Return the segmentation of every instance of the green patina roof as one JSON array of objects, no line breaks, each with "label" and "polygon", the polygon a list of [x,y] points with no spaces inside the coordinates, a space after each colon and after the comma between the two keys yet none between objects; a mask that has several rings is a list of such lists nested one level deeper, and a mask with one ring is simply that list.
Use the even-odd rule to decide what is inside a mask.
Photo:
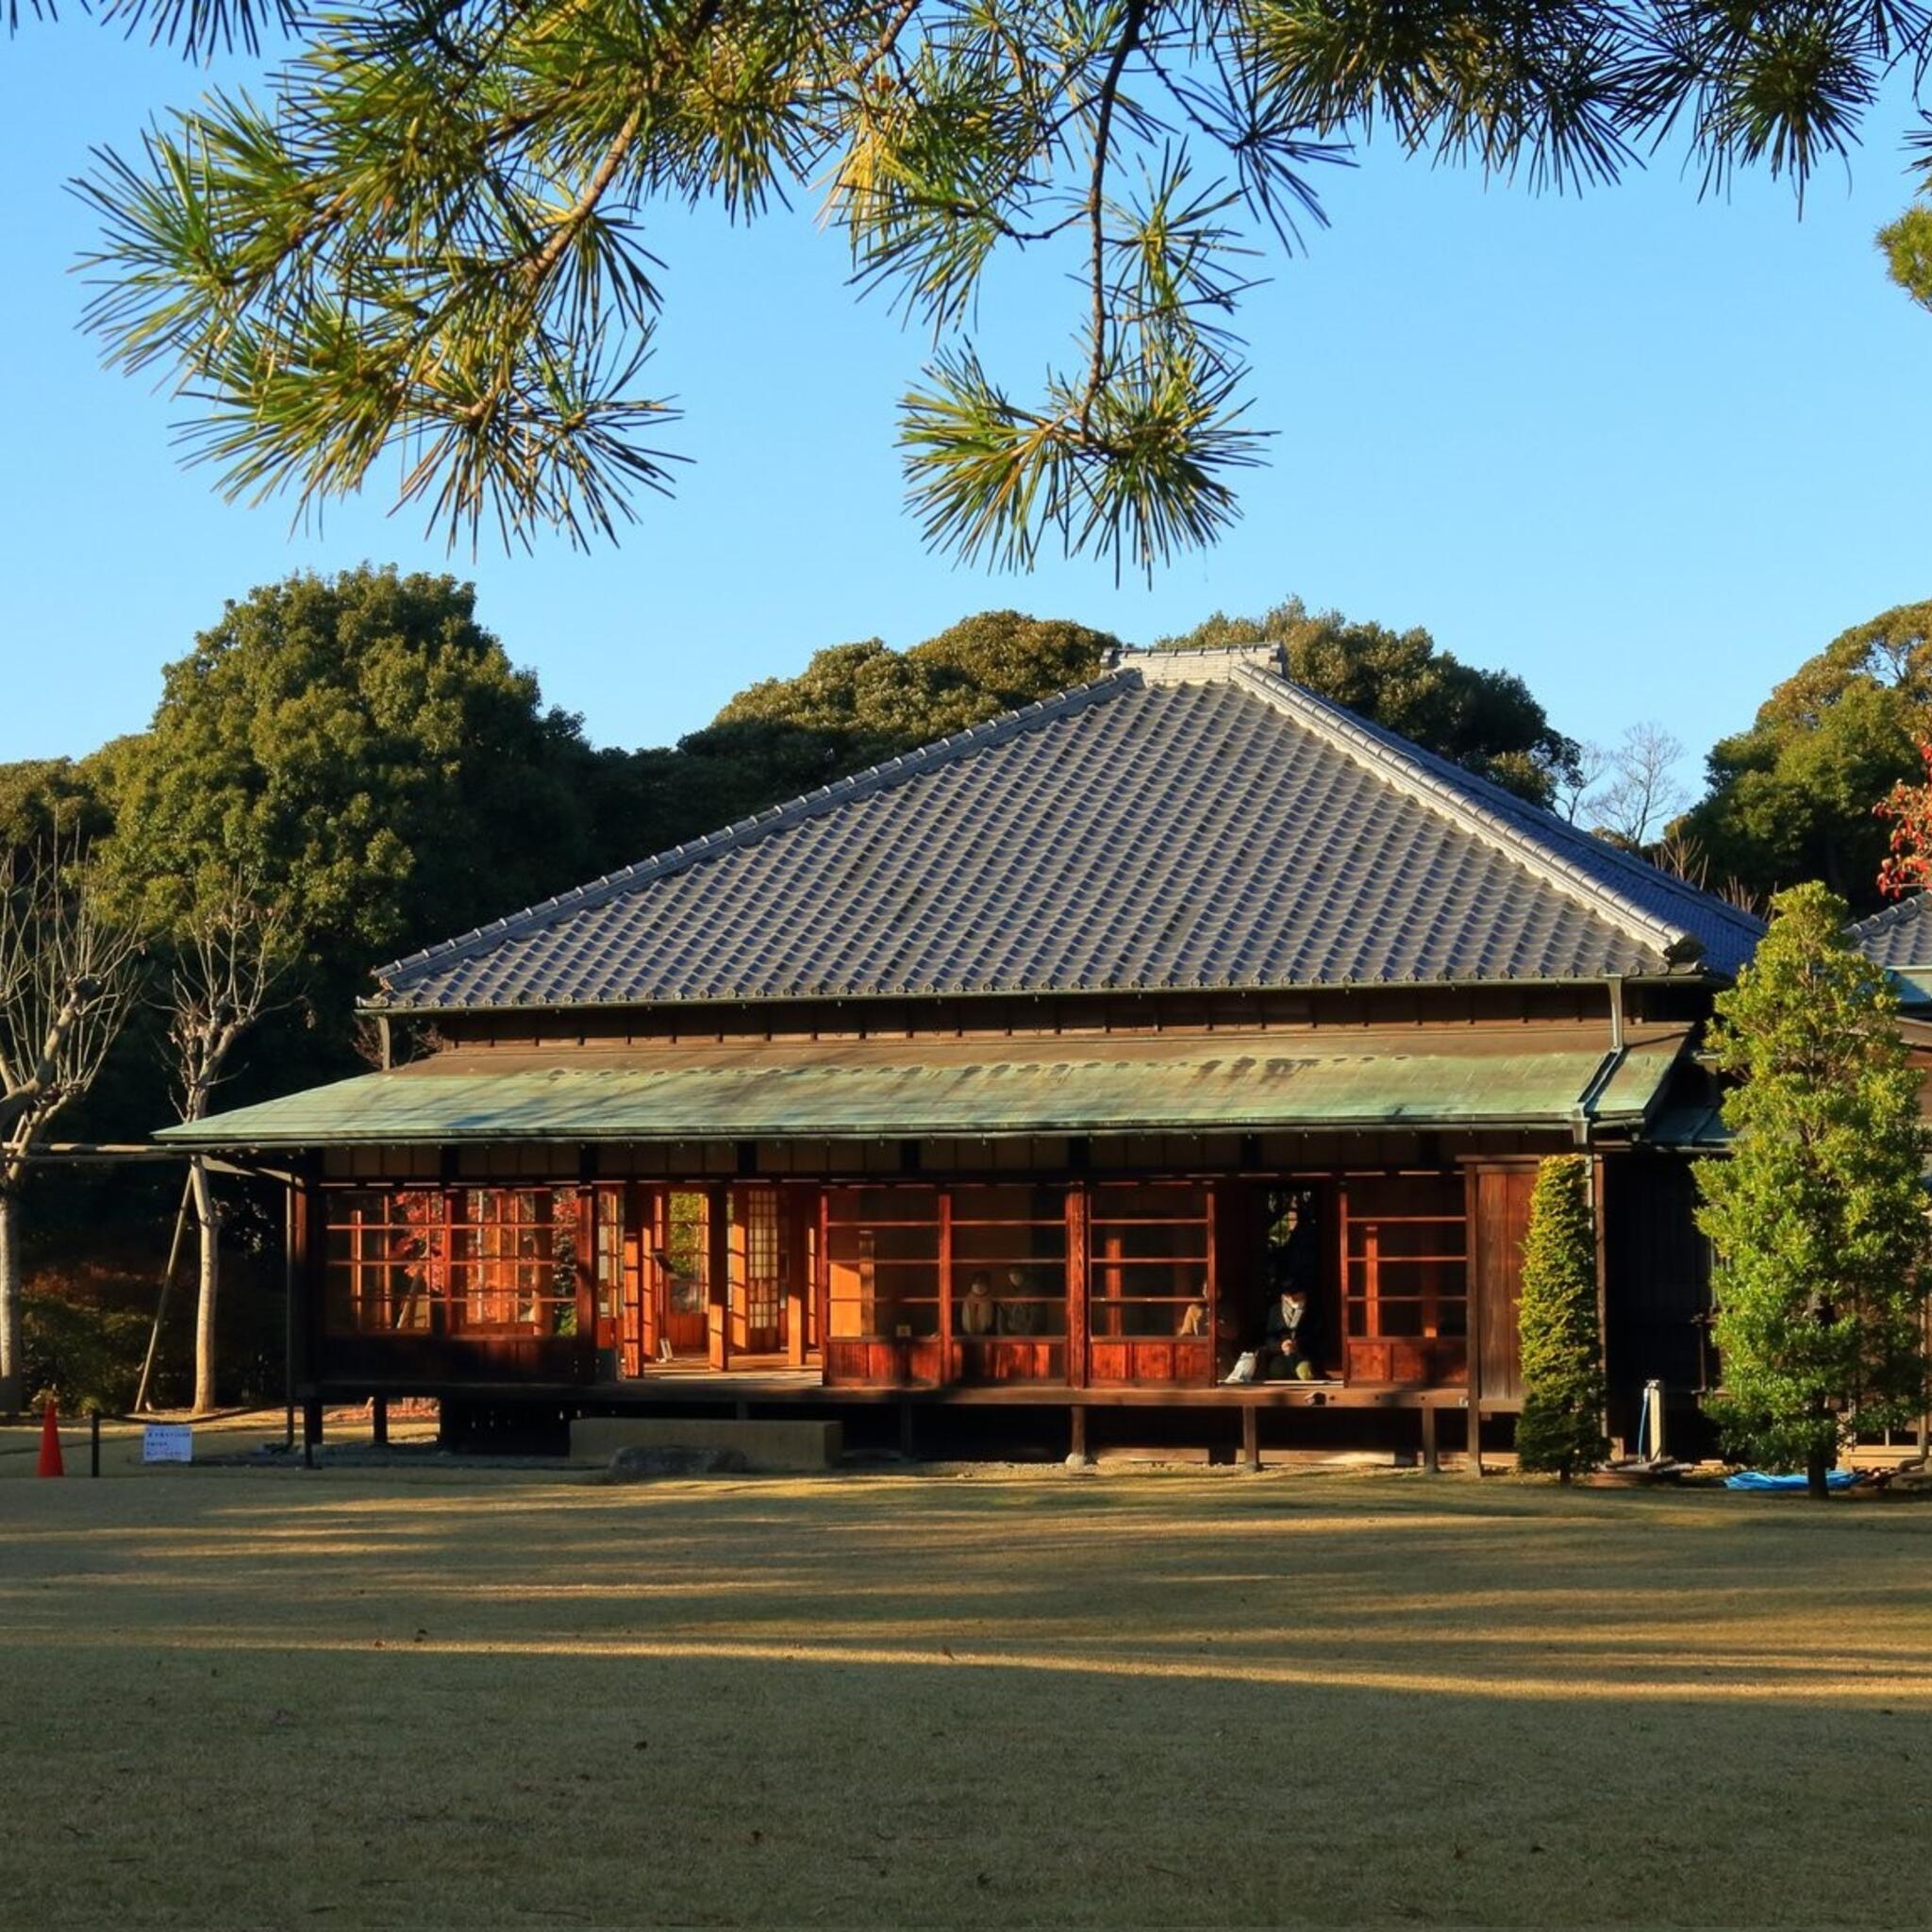
[{"label": "green patina roof", "polygon": [[350,1143],[966,1136],[1143,1131],[1248,1131],[1571,1124],[1582,1116],[1600,1125],[1638,1126],[1658,1097],[1677,1052],[1676,1041],[1634,1048],[1620,1058],[1601,1052],[1297,1055],[1283,1042],[1209,1039],[1129,1058],[1119,1043],[985,1043],[902,1044],[891,1058],[827,1042],[640,1055],[620,1063],[576,1064],[529,1055],[466,1057],[350,1079],[161,1132],[163,1143],[214,1147],[303,1147]]}]

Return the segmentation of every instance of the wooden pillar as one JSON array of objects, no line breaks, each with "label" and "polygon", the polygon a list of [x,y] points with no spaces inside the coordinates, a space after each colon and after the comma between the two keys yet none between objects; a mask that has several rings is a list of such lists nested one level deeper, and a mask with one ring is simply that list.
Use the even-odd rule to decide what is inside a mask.
[{"label": "wooden pillar", "polygon": [[[580,1149],[580,1170],[585,1176],[576,1189],[575,1239],[577,1263],[575,1273],[575,1314],[577,1379],[587,1382],[596,1381],[599,1348],[598,1286],[598,1230],[596,1221],[596,1190],[591,1179],[595,1156],[590,1147]],[[558,1191],[552,1191],[553,1220]]]},{"label": "wooden pillar", "polygon": [[953,1236],[952,1224],[953,1190],[943,1184],[936,1190],[939,1306],[938,1310],[939,1360],[937,1379],[942,1385],[956,1380],[953,1337],[954,1304]]},{"label": "wooden pillar", "polygon": [[833,1357],[830,1319],[830,1191],[822,1184],[817,1190],[816,1236],[813,1251],[812,1304],[813,1307],[813,1333],[820,1355],[822,1379],[829,1381]]},{"label": "wooden pillar", "polygon": [[1251,1472],[1258,1471],[1261,1465],[1258,1444],[1258,1419],[1257,1403],[1245,1399],[1241,1404],[1242,1457],[1244,1468]]},{"label": "wooden pillar", "polygon": [[312,1177],[305,1177],[295,1198],[293,1235],[297,1255],[297,1294],[291,1353],[293,1382],[297,1391],[317,1378],[325,1301],[326,1242],[322,1234],[325,1224],[321,1191]]},{"label": "wooden pillar", "polygon": [[375,1447],[387,1447],[389,1442],[389,1418],[387,1398],[382,1395],[372,1398],[371,1407],[372,1442]]},{"label": "wooden pillar", "polygon": [[1465,1207],[1469,1260],[1467,1264],[1466,1351],[1467,1451],[1470,1474],[1480,1476],[1482,1473],[1480,1428],[1480,1407],[1487,1265],[1484,1241],[1489,1223],[1482,1211],[1480,1171],[1472,1167],[1465,1171]]},{"label": "wooden pillar", "polygon": [[323,1407],[320,1401],[309,1396],[303,1403],[303,1436],[305,1467],[313,1467],[313,1451],[322,1444],[324,1434]]},{"label": "wooden pillar", "polygon": [[[1091,1192],[1086,1183],[1077,1181],[1068,1186],[1065,1203],[1066,1224],[1067,1289],[1066,1320],[1067,1332],[1066,1380],[1073,1388],[1085,1388],[1089,1381],[1089,1287],[1091,1273],[1089,1264]],[[1084,1410],[1075,1408],[1078,1446],[1084,1454],[1085,1432]]]},{"label": "wooden pillar", "polygon": [[786,1276],[785,1326],[787,1359],[791,1367],[805,1366],[808,1353],[808,1313],[812,1289],[809,1274],[811,1245],[809,1238],[810,1195],[807,1191],[789,1186],[780,1189],[781,1226]]},{"label": "wooden pillar", "polygon": [[626,1323],[629,1342],[625,1366],[627,1374],[641,1374],[657,1357],[658,1333],[658,1298],[653,1289],[657,1278],[652,1254],[658,1239],[656,1225],[659,1191],[630,1181],[625,1189],[625,1293],[628,1309]]},{"label": "wooden pillar", "polygon": [[1086,1405],[1075,1403],[1070,1409],[1070,1463],[1084,1464],[1091,1461],[1088,1447],[1088,1418]]},{"label": "wooden pillar", "polygon": [[1440,1473],[1440,1456],[1438,1437],[1438,1411],[1435,1405],[1425,1402],[1421,1408],[1421,1441],[1423,1467],[1428,1474]]},{"label": "wooden pillar", "polygon": [[730,1368],[729,1311],[730,1271],[729,1188],[716,1183],[706,1189],[708,1206],[707,1220],[708,1250],[707,1283],[708,1323],[708,1365],[716,1372]]}]

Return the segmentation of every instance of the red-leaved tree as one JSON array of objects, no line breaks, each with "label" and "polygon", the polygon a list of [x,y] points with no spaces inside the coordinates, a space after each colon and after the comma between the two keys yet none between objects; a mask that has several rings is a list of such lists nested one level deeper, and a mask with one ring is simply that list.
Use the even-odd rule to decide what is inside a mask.
[{"label": "red-leaved tree", "polygon": [[1887,896],[1898,897],[1932,888],[1932,740],[1921,740],[1917,746],[1926,773],[1924,783],[1911,784],[1900,780],[1874,808],[1876,815],[1892,822],[1889,855],[1881,866],[1877,885]]}]

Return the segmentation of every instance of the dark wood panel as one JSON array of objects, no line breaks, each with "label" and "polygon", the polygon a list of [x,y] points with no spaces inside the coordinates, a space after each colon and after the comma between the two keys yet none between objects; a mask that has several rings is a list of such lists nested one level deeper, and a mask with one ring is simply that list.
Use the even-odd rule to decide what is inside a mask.
[{"label": "dark wood panel", "polygon": [[1351,1339],[1347,1344],[1347,1376],[1351,1381],[1415,1387],[1455,1386],[1467,1380],[1467,1349],[1462,1338]]},{"label": "dark wood panel", "polygon": [[317,1380],[397,1379],[445,1382],[455,1386],[508,1381],[590,1383],[595,1379],[596,1353],[591,1338],[563,1337],[473,1336],[460,1339],[424,1333],[376,1335],[324,1335],[318,1345]]},{"label": "dark wood panel", "polygon": [[1065,1345],[1058,1340],[995,1337],[956,1340],[952,1344],[953,1379],[971,1381],[1065,1381]]},{"label": "dark wood panel", "polygon": [[1204,1383],[1212,1378],[1212,1342],[1207,1339],[1094,1339],[1090,1344],[1089,1377],[1095,1384]]},{"label": "dark wood panel", "polygon": [[943,1358],[938,1337],[912,1339],[832,1339],[824,1347],[824,1372],[827,1384],[891,1387],[939,1384]]},{"label": "dark wood panel", "polygon": [[1476,1306],[1473,1312],[1477,1334],[1479,1391],[1482,1400],[1512,1400],[1521,1394],[1521,1357],[1518,1321],[1521,1289],[1522,1249],[1536,1171],[1533,1166],[1481,1168],[1475,1177],[1474,1247],[1473,1272]]},{"label": "dark wood panel", "polygon": [[1710,1307],[1710,1251],[1694,1219],[1699,1199],[1693,1163],[1676,1156],[1632,1154],[1609,1158],[1605,1173],[1606,1345],[1607,1373],[1613,1387],[1631,1391],[1652,1377],[1677,1391],[1700,1390],[1706,1378],[1706,1340],[1702,1321]]}]

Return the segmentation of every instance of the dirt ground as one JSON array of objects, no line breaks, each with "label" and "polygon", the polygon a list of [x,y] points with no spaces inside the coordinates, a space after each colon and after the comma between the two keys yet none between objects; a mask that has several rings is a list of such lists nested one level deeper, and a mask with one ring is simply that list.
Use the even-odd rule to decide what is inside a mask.
[{"label": "dirt ground", "polygon": [[106,1481],[0,1482],[0,1679],[6,1722],[0,1924],[10,1926],[924,1925],[1924,1925],[1932,1907],[1932,1506],[1586,1492],[1409,1474],[993,1474],[605,1484],[580,1474],[428,1467],[405,1472],[190,1469]]}]

